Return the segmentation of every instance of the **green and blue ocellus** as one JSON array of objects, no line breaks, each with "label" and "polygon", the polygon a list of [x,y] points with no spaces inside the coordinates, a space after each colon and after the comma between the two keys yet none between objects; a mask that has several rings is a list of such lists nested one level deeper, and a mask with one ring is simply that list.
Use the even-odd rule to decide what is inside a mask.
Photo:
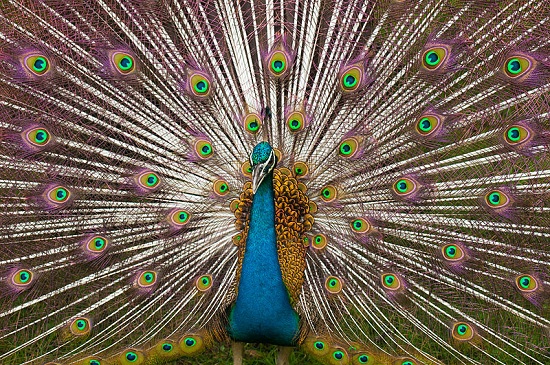
[{"label": "green and blue ocellus", "polygon": [[0,0],[0,364],[54,365],[261,364],[271,363],[288,364],[377,365],[550,364],[550,2],[546,0],[229,0]]}]

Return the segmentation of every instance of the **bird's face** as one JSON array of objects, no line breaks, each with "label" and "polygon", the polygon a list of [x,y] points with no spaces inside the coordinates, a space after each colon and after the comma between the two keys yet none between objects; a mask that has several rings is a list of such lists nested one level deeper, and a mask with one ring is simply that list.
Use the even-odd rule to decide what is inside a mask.
[{"label": "bird's face", "polygon": [[276,157],[273,149],[268,142],[261,142],[255,146],[250,156],[250,162],[252,169],[252,185],[254,194],[260,185],[265,177],[272,171],[276,164]]}]

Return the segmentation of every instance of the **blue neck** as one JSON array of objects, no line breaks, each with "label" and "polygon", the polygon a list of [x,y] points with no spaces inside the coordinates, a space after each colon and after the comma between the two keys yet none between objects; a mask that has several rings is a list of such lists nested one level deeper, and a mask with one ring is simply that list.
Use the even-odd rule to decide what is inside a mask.
[{"label": "blue neck", "polygon": [[247,238],[240,279],[238,286],[238,295],[229,315],[229,333],[234,340],[242,342],[267,343],[285,346],[294,345],[299,331],[299,317],[290,304],[289,294],[283,281],[278,259],[275,225],[275,210],[273,184],[273,173],[269,173],[258,188],[253,198]]}]

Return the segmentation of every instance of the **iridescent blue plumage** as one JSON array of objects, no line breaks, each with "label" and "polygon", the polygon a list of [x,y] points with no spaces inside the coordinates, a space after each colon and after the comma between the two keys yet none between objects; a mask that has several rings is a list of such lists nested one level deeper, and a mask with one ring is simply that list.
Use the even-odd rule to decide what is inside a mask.
[{"label": "iridescent blue plumage", "polygon": [[229,333],[234,340],[244,342],[258,342],[289,346],[294,345],[299,331],[299,319],[297,314],[290,304],[290,298],[287,289],[284,284],[277,255],[277,238],[275,228],[275,208],[273,184],[274,153],[270,145],[265,141],[255,146],[251,157],[253,172],[253,180],[261,174],[261,181],[253,197],[249,223],[249,228],[239,284],[237,288],[238,294],[235,304],[232,306],[229,317]]}]

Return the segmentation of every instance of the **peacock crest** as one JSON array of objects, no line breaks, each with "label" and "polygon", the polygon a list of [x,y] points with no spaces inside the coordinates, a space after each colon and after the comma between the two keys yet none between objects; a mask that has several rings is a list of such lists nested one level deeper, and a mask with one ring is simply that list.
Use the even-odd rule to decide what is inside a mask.
[{"label": "peacock crest", "polygon": [[271,345],[278,346],[277,365],[302,364],[352,365],[550,364],[550,157],[550,3],[545,0],[293,0],[289,1],[147,0],[0,0],[0,364],[102,365],[255,363],[254,356],[267,357]]}]

